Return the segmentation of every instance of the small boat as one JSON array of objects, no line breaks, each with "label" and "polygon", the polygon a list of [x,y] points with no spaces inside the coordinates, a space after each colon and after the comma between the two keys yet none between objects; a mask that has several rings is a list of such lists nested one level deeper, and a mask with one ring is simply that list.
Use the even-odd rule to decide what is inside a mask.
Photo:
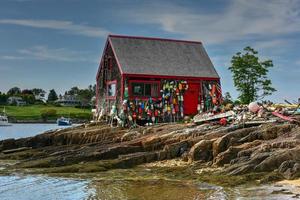
[{"label": "small boat", "polygon": [[5,107],[4,106],[3,113],[0,113],[0,126],[10,126],[13,125],[8,122],[8,118],[5,111]]},{"label": "small boat", "polygon": [[72,125],[72,123],[70,119],[71,118],[66,118],[62,117],[58,119],[57,120],[57,125],[60,126],[68,126]]}]

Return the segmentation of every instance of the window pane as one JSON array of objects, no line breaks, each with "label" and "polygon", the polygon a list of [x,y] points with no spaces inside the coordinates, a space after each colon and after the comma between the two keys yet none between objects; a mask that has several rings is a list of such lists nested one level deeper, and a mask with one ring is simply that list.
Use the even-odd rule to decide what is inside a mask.
[{"label": "window pane", "polygon": [[132,83],[132,91],[133,95],[138,96],[143,96],[144,94],[144,84],[142,83]]},{"label": "window pane", "polygon": [[151,96],[154,97],[158,97],[158,84],[157,83],[153,83],[151,86]]},{"label": "window pane", "polygon": [[151,84],[145,84],[145,96],[151,96]]},{"label": "window pane", "polygon": [[112,83],[108,85],[108,96],[116,96],[116,84],[114,83]]}]

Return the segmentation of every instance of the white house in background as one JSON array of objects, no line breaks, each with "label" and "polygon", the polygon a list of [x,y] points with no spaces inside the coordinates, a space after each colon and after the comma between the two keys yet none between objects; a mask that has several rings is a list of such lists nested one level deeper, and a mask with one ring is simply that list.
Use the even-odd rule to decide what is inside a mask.
[{"label": "white house in background", "polygon": [[56,103],[61,105],[62,106],[81,106],[82,104],[82,103],[78,98],[76,95],[65,95],[63,96],[54,102],[56,102]]},{"label": "white house in background", "polygon": [[41,92],[43,93],[35,94],[34,96],[36,101],[37,100],[41,101],[45,103],[46,103],[45,92]]},{"label": "white house in background", "polygon": [[9,97],[7,101],[9,103],[7,104],[13,105],[11,104],[16,104],[18,106],[22,106],[26,105],[26,103],[21,97],[13,96],[11,97]]}]

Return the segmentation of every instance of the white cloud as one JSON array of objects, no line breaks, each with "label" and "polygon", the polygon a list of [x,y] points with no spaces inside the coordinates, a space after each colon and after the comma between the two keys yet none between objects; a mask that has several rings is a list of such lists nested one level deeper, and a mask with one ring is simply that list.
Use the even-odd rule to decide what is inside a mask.
[{"label": "white cloud", "polygon": [[68,62],[81,61],[92,61],[96,62],[96,59],[91,59],[90,53],[86,52],[69,50],[64,48],[52,49],[50,49],[46,46],[34,46],[34,47],[27,49],[23,49],[18,51],[19,53],[30,57],[34,59],[43,60],[47,60],[64,61]]},{"label": "white cloud", "polygon": [[265,1],[259,0],[231,0],[229,6],[224,8],[224,10],[216,12],[209,12],[199,9],[196,11],[192,8],[181,7],[171,4],[166,4],[162,5],[152,4],[143,7],[134,12],[127,12],[123,13],[124,17],[129,17],[131,21],[142,24],[152,24],[159,25],[163,31],[177,34],[181,34],[185,38],[205,41],[205,43],[214,44],[250,38],[260,38],[276,36],[291,33],[300,32],[300,5],[298,0],[288,0],[282,1],[276,0],[272,1],[266,0]]},{"label": "white cloud", "polygon": [[13,60],[27,59],[32,60],[47,60],[54,61],[73,62],[83,61],[86,62],[97,62],[97,56],[93,57],[90,52],[78,51],[71,50],[63,48],[57,48],[51,49],[46,46],[34,46],[34,47],[23,49],[18,50],[16,55],[5,55],[0,57],[0,59]]},{"label": "white cloud", "polygon": [[6,60],[20,60],[25,58],[21,56],[4,55],[2,56],[0,56],[0,61],[1,59]]},{"label": "white cloud", "polygon": [[38,28],[53,29],[62,31],[66,32],[70,34],[80,35],[90,37],[106,37],[109,32],[105,29],[99,27],[95,27],[82,24],[75,24],[71,21],[55,20],[42,20],[22,19],[0,19],[0,24],[7,24],[23,26]]},{"label": "white cloud", "polygon": [[287,45],[287,41],[288,41],[290,40],[279,39],[276,39],[272,40],[267,40],[255,42],[254,47],[257,49],[272,49],[276,47],[276,49],[282,49],[281,47],[285,46]]}]

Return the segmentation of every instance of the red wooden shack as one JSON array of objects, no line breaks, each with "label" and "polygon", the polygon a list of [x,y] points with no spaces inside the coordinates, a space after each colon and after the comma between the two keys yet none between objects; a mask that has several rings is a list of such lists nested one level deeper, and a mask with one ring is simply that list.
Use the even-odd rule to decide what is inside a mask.
[{"label": "red wooden shack", "polygon": [[99,114],[104,115],[115,114],[121,118],[130,120],[147,119],[153,121],[170,121],[182,119],[185,115],[193,115],[211,109],[220,103],[221,95],[220,78],[213,65],[201,42],[169,39],[113,35],[109,35],[106,42],[96,78],[97,82],[96,107]]}]

